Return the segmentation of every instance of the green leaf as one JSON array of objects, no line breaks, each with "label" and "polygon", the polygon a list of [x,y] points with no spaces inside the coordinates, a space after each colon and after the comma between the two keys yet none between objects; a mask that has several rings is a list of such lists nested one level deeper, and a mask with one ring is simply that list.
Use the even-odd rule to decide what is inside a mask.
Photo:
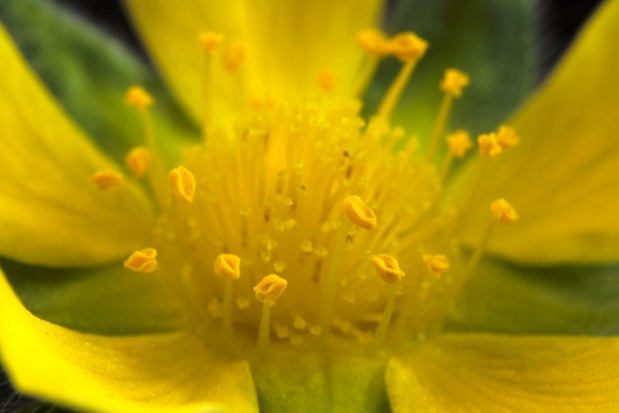
[{"label": "green leaf", "polygon": [[[388,31],[392,34],[404,31],[412,31],[428,41],[430,46],[424,57],[419,63],[415,73],[394,115],[394,124],[404,125],[411,133],[418,133],[421,139],[428,139],[432,132],[442,95],[438,87],[444,71],[447,67],[456,67],[468,73],[472,82],[464,92],[463,98],[455,102],[447,131],[465,128],[473,134],[494,130],[500,122],[504,121],[529,93],[533,84],[533,76],[532,7],[530,1],[478,0],[464,1],[456,0],[414,1],[400,1],[388,24]],[[382,67],[373,86],[368,93],[368,100],[374,104],[368,109],[370,114],[399,69],[400,65],[395,59],[387,59]]]},{"label": "green leaf", "polygon": [[335,354],[329,356],[311,352],[308,352],[293,360],[271,360],[251,368],[257,389],[260,411],[271,412],[294,412],[298,413],[333,412],[377,413],[390,411],[384,383],[385,359],[380,357],[367,355],[363,356]]},{"label": "green leaf", "polygon": [[36,316],[52,323],[85,333],[112,335],[142,334],[175,331],[182,325],[185,313],[178,298],[170,288],[163,277],[152,274],[135,273],[124,268],[120,262],[115,266],[90,269],[53,269],[29,266],[0,258],[0,264],[12,286],[26,308]]},{"label": "green leaf", "polygon": [[619,265],[595,266],[569,266],[545,268],[533,267],[521,267],[497,260],[486,259],[482,261],[457,301],[446,326],[446,330],[503,333],[530,334],[565,334],[616,335],[619,331]]},{"label": "green leaf", "polygon": [[75,119],[108,154],[120,162],[132,145],[143,144],[143,132],[139,115],[124,103],[124,95],[127,88],[135,84],[143,85],[155,96],[157,103],[153,111],[156,133],[168,161],[173,162],[178,155],[180,144],[194,141],[199,135],[196,129],[187,119],[150,69],[132,55],[117,41],[95,29],[79,18],[46,1],[36,0],[0,1],[0,18],[29,63],[71,116]]}]

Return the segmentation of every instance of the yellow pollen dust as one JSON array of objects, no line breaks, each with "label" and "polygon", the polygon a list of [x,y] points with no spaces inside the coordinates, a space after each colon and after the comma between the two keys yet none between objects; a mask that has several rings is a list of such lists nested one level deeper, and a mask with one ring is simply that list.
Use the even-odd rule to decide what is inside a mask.
[{"label": "yellow pollen dust", "polygon": [[449,270],[450,266],[449,262],[446,256],[441,254],[436,255],[428,254],[423,254],[422,258],[427,268],[432,274],[436,276],[440,276],[448,270]]},{"label": "yellow pollen dust", "polygon": [[445,71],[443,79],[440,84],[440,89],[444,92],[450,95],[455,98],[461,98],[463,89],[470,84],[470,78],[466,73],[454,68],[450,68]]},{"label": "yellow pollen dust", "polygon": [[141,111],[145,110],[152,106],[155,102],[153,97],[143,88],[140,86],[131,86],[127,91],[125,97],[126,103],[135,108]]},{"label": "yellow pollen dust", "polygon": [[463,158],[472,147],[474,143],[471,141],[469,133],[465,131],[457,131],[447,136],[446,140],[449,150],[451,154],[458,158]]},{"label": "yellow pollen dust", "polygon": [[498,143],[496,133],[490,133],[488,134],[482,134],[478,136],[478,140],[479,154],[484,157],[493,157],[499,155],[503,150],[500,144]]},{"label": "yellow pollen dust", "polygon": [[112,192],[117,191],[121,188],[124,182],[123,176],[118,173],[110,171],[97,171],[91,178],[91,180],[99,189]]},{"label": "yellow pollen dust", "polygon": [[384,32],[378,29],[374,28],[370,28],[357,32],[357,42],[362,49],[369,55],[379,57],[384,55],[387,51],[387,45],[388,41],[387,37]]},{"label": "yellow pollen dust", "polygon": [[389,53],[403,62],[416,61],[422,58],[426,51],[429,45],[428,42],[419,37],[415,34],[411,32],[406,32],[396,35],[387,42],[386,49]]},{"label": "yellow pollen dust", "polygon": [[129,153],[125,156],[125,163],[128,169],[134,177],[139,179],[144,175],[148,168],[150,164],[152,156],[151,152],[147,148],[140,146],[131,149]]},{"label": "yellow pollen dust", "polygon": [[386,254],[377,254],[372,257],[372,262],[378,275],[385,283],[390,284],[395,284],[401,281],[405,274],[401,269],[397,260],[393,256]]},{"label": "yellow pollen dust", "polygon": [[519,215],[515,210],[506,200],[501,198],[497,200],[492,203],[490,208],[493,215],[495,219],[502,223],[511,223],[516,221],[519,219]]},{"label": "yellow pollen dust", "polygon": [[377,224],[377,219],[374,211],[370,208],[357,196],[348,196],[344,201],[344,205],[346,213],[351,222],[367,230],[373,229]]},{"label": "yellow pollen dust", "polygon": [[179,200],[188,205],[192,203],[194,199],[196,187],[195,177],[191,172],[184,167],[180,166],[171,170],[168,175],[168,179],[171,191]]},{"label": "yellow pollen dust", "polygon": [[136,272],[140,272],[147,273],[155,271],[157,268],[158,263],[156,258],[157,256],[157,251],[153,248],[146,248],[141,250],[136,251],[130,255],[124,263],[124,267]]},{"label": "yellow pollen dust", "polygon": [[225,279],[230,279],[235,280],[240,278],[240,264],[241,260],[238,256],[231,254],[219,254],[215,260],[213,267],[214,273],[218,276]]},{"label": "yellow pollen dust", "polygon": [[200,44],[204,52],[205,51],[212,51],[218,48],[221,43],[222,43],[223,39],[223,35],[217,33],[211,32],[204,32],[199,35]]},{"label": "yellow pollen dust", "polygon": [[265,304],[273,305],[278,300],[285,290],[288,284],[286,280],[274,274],[270,274],[263,278],[254,288],[255,295],[257,300]]},{"label": "yellow pollen dust", "polygon": [[501,125],[497,133],[497,140],[502,149],[507,149],[515,147],[519,144],[520,140],[514,128],[506,125]]}]

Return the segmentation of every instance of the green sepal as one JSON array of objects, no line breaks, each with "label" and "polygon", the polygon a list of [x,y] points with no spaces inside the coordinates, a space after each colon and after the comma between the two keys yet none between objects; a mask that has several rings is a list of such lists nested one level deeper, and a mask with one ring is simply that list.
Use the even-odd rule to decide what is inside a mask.
[{"label": "green sepal", "polygon": [[277,361],[270,360],[265,363],[252,366],[252,372],[257,389],[260,411],[271,412],[292,412],[301,413],[330,412],[335,413],[342,412],[371,413],[390,412],[384,381],[384,374],[386,366],[386,359],[378,356],[334,354],[329,355],[309,352],[299,353],[296,358]]},{"label": "green sepal", "polygon": [[[393,34],[405,31],[412,31],[428,41],[430,46],[417,68],[394,114],[392,123],[404,126],[408,132],[417,134],[421,140],[427,140],[431,135],[442,97],[439,84],[445,69],[455,67],[467,72],[472,80],[470,86],[464,90],[463,97],[454,103],[447,131],[465,129],[474,134],[492,131],[514,111],[531,90],[534,82],[533,12],[531,2],[524,0],[509,1],[499,0],[474,0],[465,2],[458,0],[404,1],[398,3],[387,24],[388,33]],[[401,65],[396,59],[388,58],[382,65],[375,81],[368,93],[368,113],[373,113],[384,92],[394,78]]]},{"label": "green sepal", "polygon": [[525,334],[582,334],[602,336],[619,334],[619,265],[585,266],[564,266],[544,268],[518,266],[497,260],[485,259],[481,263],[457,300],[446,324],[446,330],[456,331]]},{"label": "green sepal", "polygon": [[104,151],[120,163],[132,145],[144,144],[144,134],[139,114],[124,102],[124,94],[130,85],[142,85],[154,95],[157,104],[153,107],[154,128],[165,158],[172,164],[179,157],[181,145],[196,141],[199,134],[158,80],[153,71],[129,52],[117,41],[71,13],[47,1],[36,0],[0,1],[0,19],[29,63],[64,108]]},{"label": "green sepal", "polygon": [[29,266],[4,259],[0,259],[0,264],[9,281],[25,307],[36,316],[46,321],[74,330],[86,333],[108,335],[131,335],[166,332],[178,330],[184,323],[185,312],[178,298],[164,281],[164,277],[153,274],[135,273],[123,267],[121,262],[113,266],[88,269],[54,269]]}]

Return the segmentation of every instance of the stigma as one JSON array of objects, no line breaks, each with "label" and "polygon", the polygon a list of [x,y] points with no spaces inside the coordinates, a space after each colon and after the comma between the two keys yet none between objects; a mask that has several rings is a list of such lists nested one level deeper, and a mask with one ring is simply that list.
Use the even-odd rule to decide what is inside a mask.
[{"label": "stigma", "polygon": [[[338,77],[326,66],[316,74],[313,94],[294,91],[269,102],[249,99],[229,127],[207,126],[211,119],[211,65],[220,64],[231,77],[247,63],[242,44],[208,31],[197,36],[205,59],[203,143],[188,149],[178,165],[165,165],[149,113],[156,100],[143,88],[131,86],[124,99],[137,111],[144,130],[144,144],[133,148],[125,158],[128,179],[136,179],[149,188],[160,215],[152,224],[152,243],[128,256],[123,265],[129,270],[170,281],[200,331],[232,354],[254,348],[260,359],[273,347],[330,349],[351,341],[361,349],[397,345],[398,340],[414,332],[434,331],[449,310],[449,303],[473,272],[490,239],[496,223],[513,223],[519,218],[515,209],[502,198],[490,205],[487,229],[479,246],[468,247],[460,244],[458,230],[466,219],[471,200],[479,195],[486,164],[517,146],[520,138],[508,124],[472,139],[468,131],[447,129],[451,106],[462,99],[471,81],[466,73],[449,67],[437,87],[444,101],[437,111],[436,126],[423,151],[405,128],[392,125],[391,114],[414,71],[428,50],[428,43],[413,33],[403,33],[390,38],[375,28],[360,32],[356,40],[368,59],[350,96],[336,96]],[[380,61],[395,58],[403,66],[373,116],[363,117],[359,98]],[[442,189],[454,163],[478,157],[478,180],[471,182],[469,197],[447,202]],[[109,171],[95,171],[91,182],[112,196],[122,196],[124,175]]]}]

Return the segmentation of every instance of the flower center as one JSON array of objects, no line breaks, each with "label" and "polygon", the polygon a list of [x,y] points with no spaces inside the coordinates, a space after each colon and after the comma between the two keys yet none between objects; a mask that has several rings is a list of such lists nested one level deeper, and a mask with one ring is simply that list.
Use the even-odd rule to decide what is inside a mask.
[{"label": "flower center", "polygon": [[[387,93],[375,117],[366,122],[361,116],[359,100],[326,98],[335,80],[325,72],[316,77],[322,93],[295,95],[267,102],[256,101],[227,128],[204,128],[204,143],[190,149],[181,165],[170,171],[166,182],[147,110],[154,101],[142,88],[131,88],[126,99],[143,114],[148,148],[134,148],[127,157],[127,167],[136,179],[146,175],[161,212],[153,227],[152,243],[125,260],[126,268],[170,279],[198,325],[211,342],[219,340],[226,350],[243,352],[256,342],[258,353],[268,351],[269,346],[303,347],[357,343],[360,348],[396,344],[398,337],[427,331],[438,325],[449,303],[471,273],[489,239],[495,222],[511,222],[518,218],[515,212],[503,199],[494,203],[485,238],[475,251],[463,252],[456,238],[458,227],[479,185],[473,182],[469,198],[450,206],[442,198],[442,184],[455,158],[461,158],[473,146],[466,132],[459,131],[446,137],[448,152],[439,168],[434,165],[451,105],[469,82],[467,75],[449,68],[439,88],[446,93],[437,118],[437,126],[425,153],[418,151],[418,140],[407,137],[403,128],[389,126],[389,117],[427,44],[413,34],[403,34],[388,40],[378,31],[361,32],[358,40],[369,56],[356,89],[361,94],[371,77],[379,59],[392,54],[403,62],[402,70]],[[488,159],[517,142],[512,128],[504,127],[497,133],[479,136],[480,176]],[[123,177],[115,172],[99,171],[92,179],[102,190],[119,191]],[[200,37],[208,59],[222,38],[208,32]],[[234,67],[239,66],[243,51],[234,54]]]}]

